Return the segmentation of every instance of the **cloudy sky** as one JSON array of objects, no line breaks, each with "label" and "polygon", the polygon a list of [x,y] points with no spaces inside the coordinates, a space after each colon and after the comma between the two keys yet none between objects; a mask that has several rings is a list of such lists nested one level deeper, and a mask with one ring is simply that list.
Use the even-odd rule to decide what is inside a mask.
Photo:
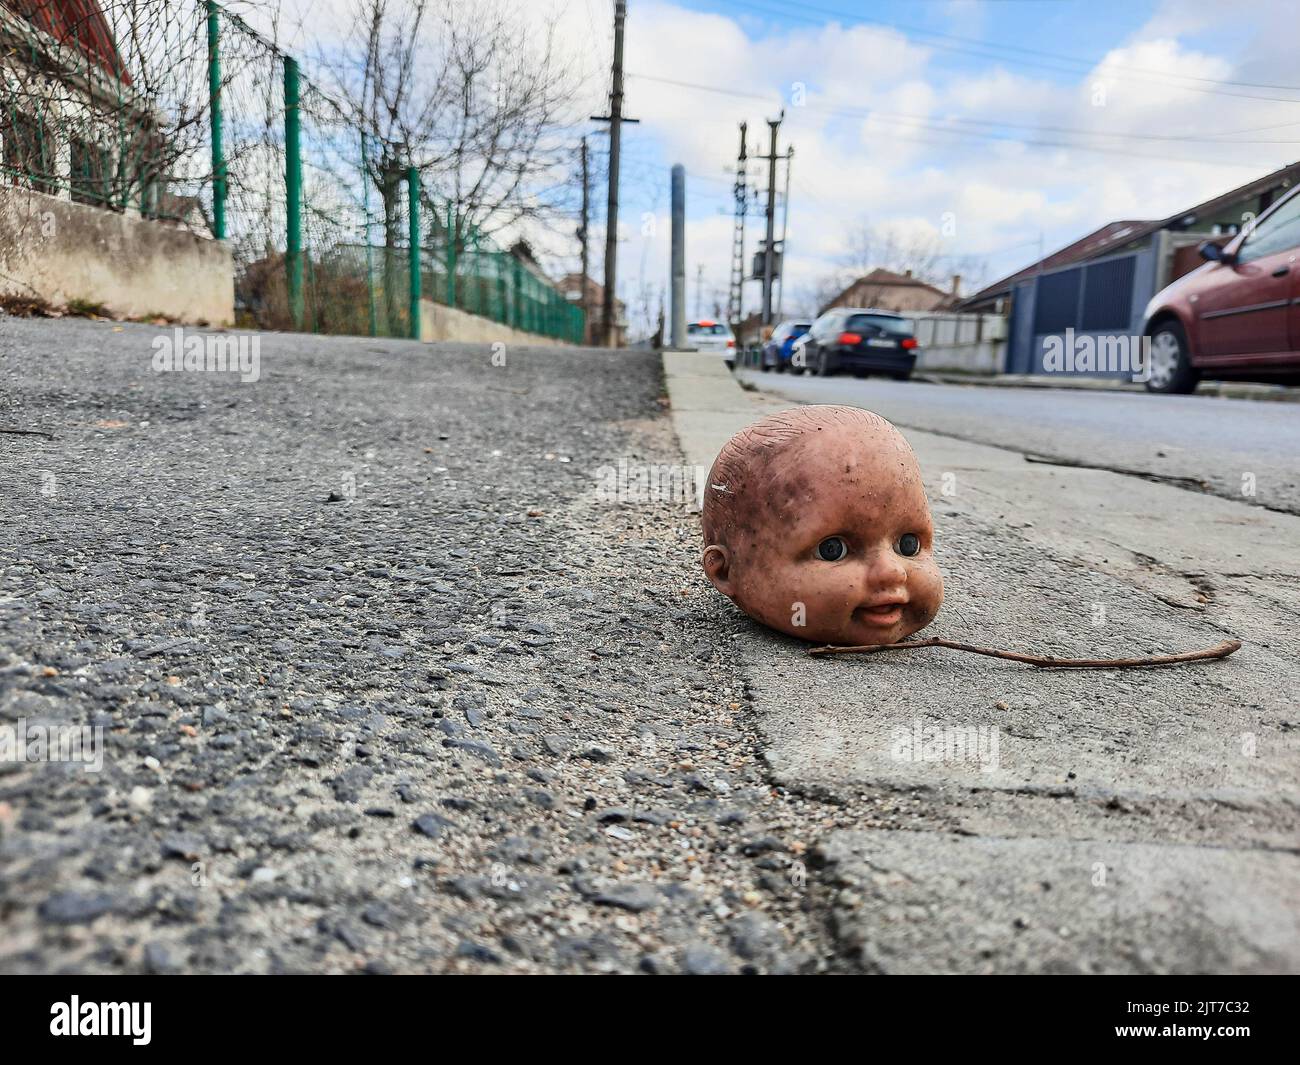
[{"label": "cloudy sky", "polygon": [[[634,303],[643,285],[656,292],[667,282],[669,167],[679,161],[688,171],[688,309],[694,314],[697,271],[703,265],[706,313],[716,290],[725,301],[732,228],[731,178],[742,119],[766,138],[766,121],[786,108],[780,146],[794,145],[789,217],[787,310],[840,263],[848,232],[862,220],[881,229],[931,234],[955,260],[976,256],[991,281],[1037,258],[1040,238],[1048,252],[1111,220],[1159,218],[1300,158],[1300,73],[1294,65],[1295,13],[1286,3],[1006,0],[911,0],[885,3],[700,0],[682,3],[630,0],[626,41],[627,111],[642,122],[625,130],[620,294]],[[611,51],[610,2],[571,0],[569,10],[595,29],[583,54],[606,64]],[[745,305],[757,306],[757,284],[749,284]],[[749,247],[759,234],[760,217],[749,230]]]},{"label": "cloudy sky", "polygon": [[[688,172],[688,313],[695,315],[698,270],[703,269],[704,315],[726,296],[732,234],[732,178],[741,121],[749,121],[752,154],[771,119],[785,108],[780,147],[794,146],[788,237],[786,312],[808,301],[818,281],[842,268],[850,232],[863,223],[906,237],[921,234],[942,242],[941,272],[973,259],[985,281],[996,279],[1108,221],[1162,217],[1300,158],[1300,73],[1295,66],[1296,18],[1292,0],[1226,3],[1221,0],[740,0],[628,0],[626,113],[641,121],[624,129],[619,292],[638,318],[668,284],[669,167],[680,161]],[[530,18],[557,13],[570,60],[586,88],[574,114],[574,142],[587,134],[603,178],[604,126],[585,117],[607,111],[613,0],[538,0],[524,9]],[[346,0],[286,0],[308,14],[292,32],[319,38],[349,6]],[[597,188],[592,274],[600,278],[604,192]],[[556,270],[577,263],[576,240],[550,245]],[[749,283],[744,306],[756,309],[759,286]],[[747,233],[751,252],[761,229],[757,214]],[[750,182],[762,193],[766,178],[751,165]]]}]

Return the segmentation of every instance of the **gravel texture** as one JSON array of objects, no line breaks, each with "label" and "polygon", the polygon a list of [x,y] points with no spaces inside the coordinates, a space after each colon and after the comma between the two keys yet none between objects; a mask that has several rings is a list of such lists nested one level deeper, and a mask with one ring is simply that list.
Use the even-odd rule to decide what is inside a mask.
[{"label": "gravel texture", "polygon": [[758,753],[753,715],[732,643],[750,630],[697,573],[697,519],[680,503],[607,503],[595,491],[602,465],[681,462],[664,413],[658,358],[650,353],[511,348],[497,367],[487,346],[423,346],[402,342],[263,335],[259,382],[213,373],[153,373],[150,361],[157,328],[89,322],[0,320],[0,426],[54,436],[1,434],[0,720],[103,726],[103,771],[63,763],[0,763],[0,970],[8,972],[798,972],[837,968],[815,882],[802,863],[819,831],[863,823],[849,801],[831,804],[774,788]]}]

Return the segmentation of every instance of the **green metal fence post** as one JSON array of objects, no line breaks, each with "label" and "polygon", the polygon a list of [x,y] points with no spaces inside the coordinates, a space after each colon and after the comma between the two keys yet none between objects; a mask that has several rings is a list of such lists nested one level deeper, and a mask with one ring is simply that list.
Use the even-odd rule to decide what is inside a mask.
[{"label": "green metal fence post", "polygon": [[470,235],[470,245],[469,249],[472,253],[471,266],[469,271],[471,283],[470,297],[467,301],[466,309],[481,316],[483,311],[481,264],[479,253],[479,236],[475,229]]},{"label": "green metal fence post", "polygon": [[295,329],[301,330],[303,325],[303,281],[301,208],[302,176],[300,146],[299,75],[297,61],[286,56],[284,63],[285,147],[286,161],[286,257],[289,311]]},{"label": "green metal fence post", "polygon": [[210,103],[210,134],[211,144],[214,238],[224,240],[226,236],[225,207],[227,188],[222,138],[221,80],[219,46],[220,29],[219,20],[219,8],[215,0],[208,0],[207,7],[208,61]]},{"label": "green metal fence post", "polygon": [[456,280],[457,258],[456,219],[455,203],[449,203],[447,213],[447,306],[456,307]]},{"label": "green metal fence post", "polygon": [[409,167],[407,173],[408,197],[409,251],[409,303],[410,339],[421,340],[421,271],[419,208],[420,182],[418,168]]},{"label": "green metal fence post", "polygon": [[369,193],[370,177],[367,135],[363,129],[361,136],[363,207],[365,218],[363,236],[365,246],[368,298],[368,320],[370,336],[377,336],[377,303],[374,272]]},{"label": "green metal fence post", "polygon": [[522,313],[521,268],[519,260],[512,256],[512,296],[510,308],[509,324],[514,328],[520,328],[522,320]]}]

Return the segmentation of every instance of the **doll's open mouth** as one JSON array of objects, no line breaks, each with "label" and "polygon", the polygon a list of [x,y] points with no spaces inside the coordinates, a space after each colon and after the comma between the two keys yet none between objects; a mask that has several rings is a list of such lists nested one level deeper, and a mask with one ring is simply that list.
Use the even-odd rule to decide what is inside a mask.
[{"label": "doll's open mouth", "polygon": [[902,619],[902,611],[905,601],[901,600],[892,600],[869,606],[856,607],[853,618],[869,625],[884,627],[889,627],[897,624]]}]

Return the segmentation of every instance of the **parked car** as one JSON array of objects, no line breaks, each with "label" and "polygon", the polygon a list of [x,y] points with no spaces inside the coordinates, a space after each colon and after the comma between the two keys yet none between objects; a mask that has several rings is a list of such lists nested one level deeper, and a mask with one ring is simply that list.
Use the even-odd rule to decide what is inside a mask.
[{"label": "parked car", "polygon": [[1198,249],[1207,262],[1157,293],[1145,309],[1145,334],[1151,337],[1151,364],[1146,389],[1160,393],[1187,393],[1193,391],[1201,378],[1258,380],[1300,384],[1300,186],[1278,201],[1223,246],[1207,241]]},{"label": "parked car", "polygon": [[811,322],[787,321],[780,322],[774,329],[771,338],[763,345],[761,367],[763,372],[768,372],[774,369],[779,373],[784,372],[790,365],[794,346],[799,337],[807,333],[811,326]]},{"label": "parked car", "polygon": [[707,320],[701,320],[687,324],[688,346],[707,354],[721,354],[726,360],[729,368],[734,365],[736,341],[728,324]]},{"label": "parked car", "polygon": [[848,370],[862,376],[874,372],[884,373],[898,380],[907,380],[911,375],[918,355],[912,320],[896,313],[877,309],[836,307],[826,312],[815,321],[803,341],[803,361],[814,375],[827,376],[842,370]]}]

